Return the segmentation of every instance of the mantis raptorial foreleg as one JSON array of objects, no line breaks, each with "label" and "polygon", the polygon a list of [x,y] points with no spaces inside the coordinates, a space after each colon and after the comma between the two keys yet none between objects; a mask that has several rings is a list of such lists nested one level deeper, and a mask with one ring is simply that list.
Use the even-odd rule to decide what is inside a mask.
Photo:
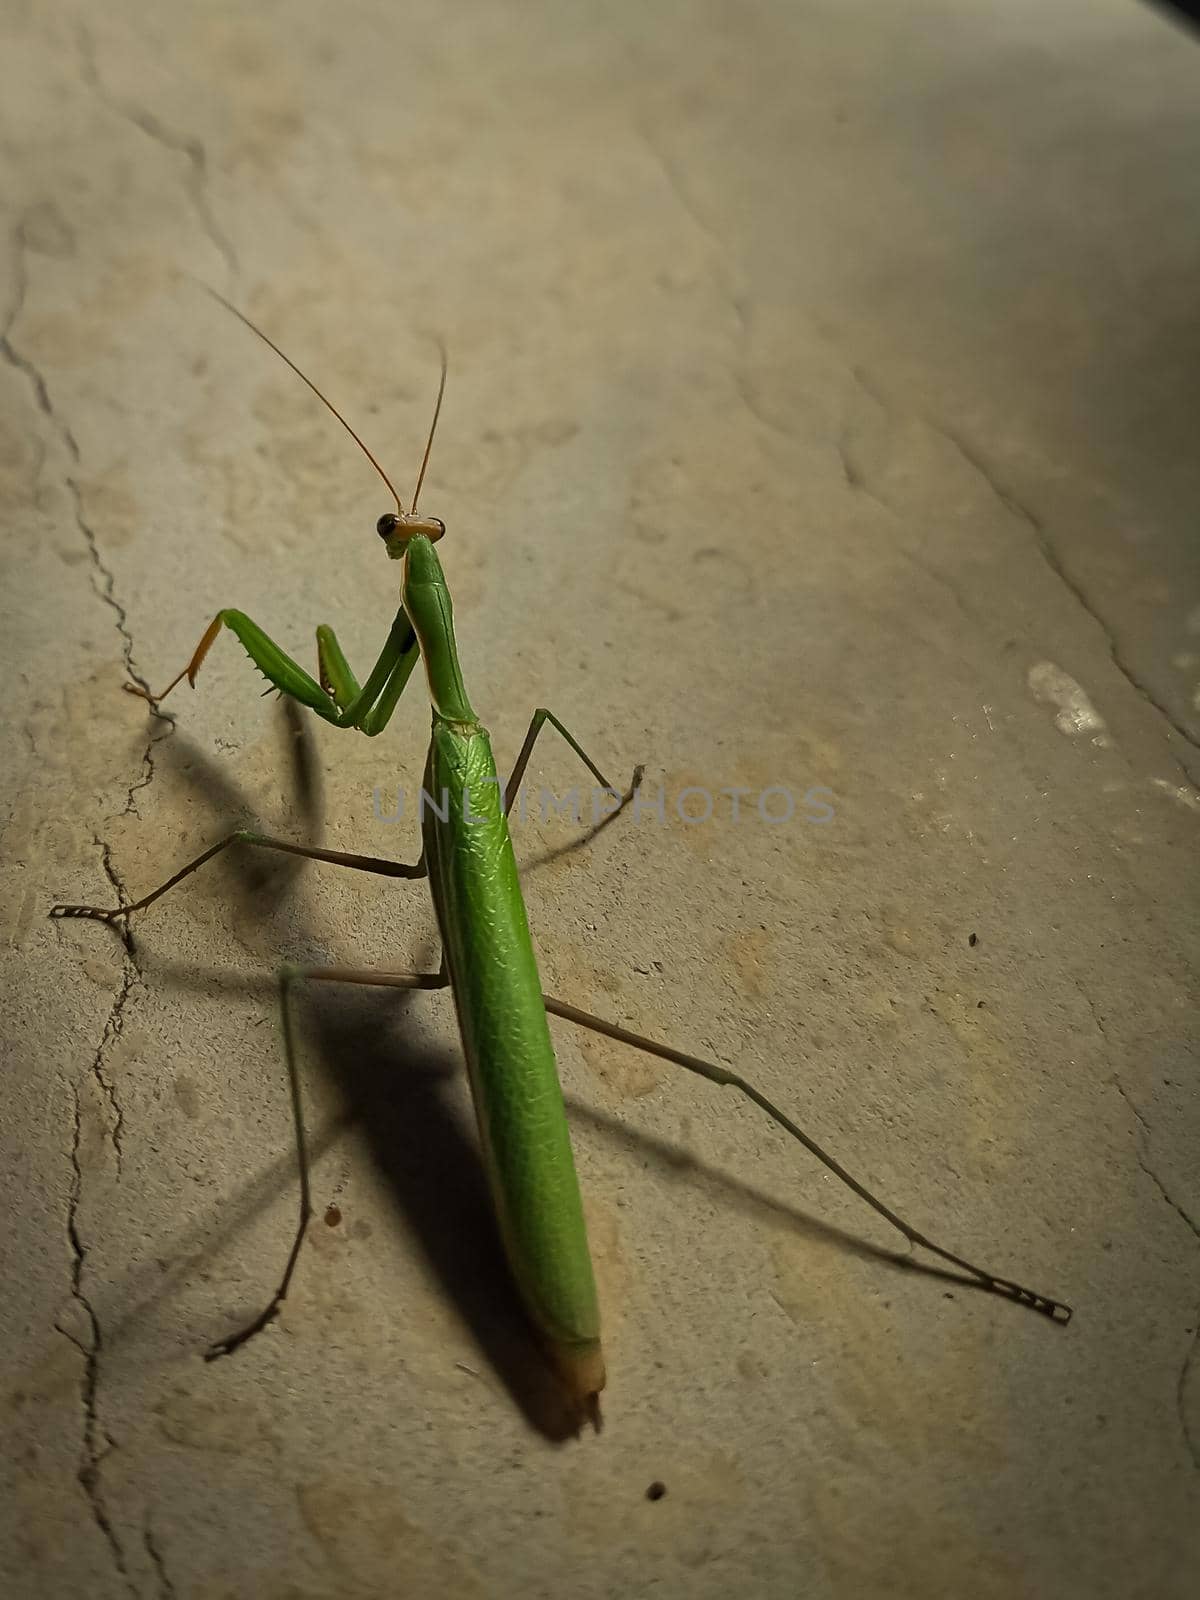
[{"label": "mantis raptorial foreleg", "polygon": [[333,629],[327,625],[319,625],[316,631],[319,676],[322,686],[334,701],[339,711],[345,711],[348,706],[355,702],[361,693],[360,687],[338,641]]},{"label": "mantis raptorial foreleg", "polygon": [[356,727],[371,736],[384,729],[420,655],[415,635],[402,607],[396,614],[388,637],[365,685],[360,690],[332,629],[324,626],[317,628],[318,662],[322,683],[318,683],[251,618],[239,610],[226,608],[216,614],[186,666],[158,695],[149,693],[137,685],[126,683],[127,691],[157,704],[186,678],[193,688],[199,669],[223,626],[233,632],[272,687],[298,701],[337,727]]}]

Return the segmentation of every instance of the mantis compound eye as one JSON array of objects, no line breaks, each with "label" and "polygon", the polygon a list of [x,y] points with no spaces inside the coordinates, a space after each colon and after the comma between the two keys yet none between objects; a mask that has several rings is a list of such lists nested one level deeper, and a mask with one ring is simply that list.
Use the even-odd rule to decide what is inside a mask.
[{"label": "mantis compound eye", "polygon": [[379,518],[376,526],[378,535],[385,538],[399,526],[399,519],[395,513],[387,513]]}]

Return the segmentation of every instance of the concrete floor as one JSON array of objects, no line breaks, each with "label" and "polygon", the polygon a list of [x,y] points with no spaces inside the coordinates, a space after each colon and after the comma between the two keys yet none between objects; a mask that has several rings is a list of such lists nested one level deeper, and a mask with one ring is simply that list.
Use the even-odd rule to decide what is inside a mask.
[{"label": "concrete floor", "polygon": [[[0,470],[5,566],[3,1297],[2,1593],[15,1597],[731,1596],[1191,1596],[1200,1544],[1195,973],[1200,700],[1196,287],[1200,265],[1200,53],[1193,38],[1130,0],[634,6],[10,4],[3,16]],[[442,517],[468,682],[502,753],[515,752],[533,705],[554,707],[615,776],[644,760],[667,816],[627,817],[578,851],[566,817],[516,830],[547,989],[744,1071],[919,1228],[1075,1306],[1069,1328],[890,1261],[897,1236],[748,1106],[609,1042],[555,1025],[604,1302],[610,1378],[603,1435],[558,1439],[488,1223],[448,1000],[330,991],[304,1004],[302,1027],[320,1212],[280,1321],[225,1362],[201,1355],[270,1291],[296,1202],[272,975],[285,957],[407,966],[431,959],[431,916],[421,891],[320,867],[213,866],[140,921],[130,950],[97,925],[49,923],[52,900],[136,897],[238,820],[341,848],[412,857],[414,827],[378,819],[419,782],[428,712],[418,685],[382,740],[289,724],[228,637],[157,719],[120,685],[171,677],[219,605],[240,605],[307,662],[315,623],[330,620],[364,668],[387,630],[395,587],[373,529],[388,497],[312,396],[193,282],[233,296],[328,389],[407,486],[416,468],[444,334],[452,375],[424,504]],[[832,789],[834,820],[763,823],[754,795]],[[749,816],[680,822],[681,788],[749,789]],[[532,779],[560,790],[580,781],[571,753],[547,738]]]}]

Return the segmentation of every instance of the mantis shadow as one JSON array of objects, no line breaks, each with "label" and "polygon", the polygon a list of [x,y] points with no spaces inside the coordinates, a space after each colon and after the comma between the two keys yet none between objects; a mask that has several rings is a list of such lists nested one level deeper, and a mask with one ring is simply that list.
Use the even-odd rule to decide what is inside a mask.
[{"label": "mantis shadow", "polygon": [[[309,1137],[310,1156],[320,1153],[348,1124],[360,1129],[375,1166],[447,1299],[455,1306],[491,1369],[534,1430],[556,1443],[577,1432],[577,1422],[524,1314],[499,1236],[476,1138],[452,1084],[460,1066],[456,1054],[420,1041],[406,1019],[414,995],[401,990],[377,991],[314,984],[296,1006],[305,1064],[313,1058],[338,1091],[345,1108],[332,1125]],[[812,1238],[869,1258],[894,1270],[912,1271],[962,1287],[985,1288],[975,1280],[913,1258],[907,1251],[889,1250],[798,1210],[592,1108],[572,1103],[572,1115],[641,1154],[650,1154],[663,1173],[721,1187],[724,1197],[743,1209],[782,1215]],[[282,1158],[263,1170],[228,1206],[219,1237],[243,1227],[295,1177],[294,1159]],[[296,890],[297,863],[287,862],[284,875],[266,874],[276,892],[264,901],[263,877],[232,872],[229,887],[248,912],[262,917]],[[251,820],[243,796],[201,751],[188,747],[186,769],[190,781],[209,790],[226,817]],[[306,814],[315,841],[320,805],[312,803],[314,764],[304,722],[287,702],[296,765],[308,761]],[[249,987],[274,1004],[275,987],[268,973],[248,979],[221,973],[223,987]],[[163,967],[158,970],[172,982],[210,985],[213,975],[195,968]],[[180,1272],[220,1247],[206,1224],[194,1231],[205,1240],[180,1266]],[[174,1269],[124,1320],[166,1292],[179,1275]],[[281,1049],[279,1067],[281,1091],[285,1074]]]},{"label": "mantis shadow", "polygon": [[[532,1427],[555,1443],[577,1433],[579,1423],[527,1320],[500,1242],[475,1132],[461,1112],[452,1083],[460,1066],[455,1056],[420,1041],[405,1021],[412,994],[314,983],[295,999],[302,1074],[314,1064],[336,1088],[344,1107],[333,1126],[307,1138],[311,1161],[350,1124],[364,1135],[374,1165],[439,1284],[462,1318],[484,1359]],[[291,936],[309,944],[315,932],[298,902],[304,861],[244,850],[224,868],[223,886],[243,914],[264,921],[289,902],[299,924]],[[234,1199],[217,1238],[205,1225],[184,1242],[185,1259],[123,1316],[116,1329],[165,1293],[180,1274],[219,1249],[222,1240],[246,1225],[296,1178],[295,1157],[272,1164]],[[265,827],[244,795],[212,759],[177,733],[173,742],[182,773],[229,826]],[[318,843],[321,830],[320,780],[307,721],[290,701],[283,702],[304,842]],[[265,1004],[278,1007],[278,991],[271,973],[250,978],[153,963],[136,933],[142,975],[208,989],[215,975],[223,987],[262,992]],[[279,1093],[286,1093],[285,1059],[279,1046]],[[263,1283],[264,1300],[274,1285]]]},{"label": "mantis shadow", "polygon": [[454,1304],[488,1365],[532,1426],[550,1441],[560,1442],[578,1433],[578,1419],[537,1340],[518,1295],[495,1218],[475,1130],[460,1111],[461,1061],[449,1052],[414,1049],[403,1024],[414,996],[402,992],[349,992],[324,983],[304,1000],[305,1038],[315,1042],[320,1058],[334,1067],[350,1119],[366,1139],[370,1156],[447,1299]]}]

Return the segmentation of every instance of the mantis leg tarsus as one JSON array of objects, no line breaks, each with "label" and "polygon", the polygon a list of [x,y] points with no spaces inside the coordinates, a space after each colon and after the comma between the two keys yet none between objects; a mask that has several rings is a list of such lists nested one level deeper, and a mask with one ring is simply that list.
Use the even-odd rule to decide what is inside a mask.
[{"label": "mantis leg tarsus", "polygon": [[86,905],[55,904],[49,911],[50,918],[89,918],[115,924],[117,920],[143,910],[212,859],[234,845],[244,844],[385,876],[417,880],[428,876],[424,855],[413,864],[302,845],[261,835],[246,829],[237,828],[184,866],[161,885],[141,899],[126,906],[104,908]]},{"label": "mantis leg tarsus", "polygon": [[931,1241],[902,1218],[861,1184],[832,1156],[744,1078],[727,1069],[662,1044],[548,996],[543,996],[547,1011],[573,1023],[670,1062],[717,1085],[733,1087],[762,1110],[815,1157],[861,1199],[900,1232],[914,1246],[918,1246],[967,1273],[982,1289],[1016,1301],[1061,1324],[1071,1321],[1072,1307],[981,1267]]},{"label": "mantis leg tarsus", "polygon": [[114,927],[120,918],[126,916],[131,908],[122,906],[111,908],[102,908],[88,905],[56,904],[50,908],[48,915],[54,919],[84,918],[106,922]]},{"label": "mantis leg tarsus", "polygon": [[317,629],[318,683],[247,614],[229,607],[219,612],[206,631],[186,668],[157,696],[131,683],[123,687],[155,705],[186,678],[194,688],[197,672],[223,626],[231,630],[272,687],[339,727],[355,726],[374,734],[386,723],[410,675],[417,656],[414,636],[403,610],[399,612],[366,684],[360,689],[332,629],[323,624]]},{"label": "mantis leg tarsus", "polygon": [[194,688],[198,671],[228,615],[233,615],[222,611],[217,614],[204,633],[188,663],[162,692],[155,694],[137,683],[127,682],[122,685],[125,691],[144,699],[156,706],[186,677],[190,686]]}]

